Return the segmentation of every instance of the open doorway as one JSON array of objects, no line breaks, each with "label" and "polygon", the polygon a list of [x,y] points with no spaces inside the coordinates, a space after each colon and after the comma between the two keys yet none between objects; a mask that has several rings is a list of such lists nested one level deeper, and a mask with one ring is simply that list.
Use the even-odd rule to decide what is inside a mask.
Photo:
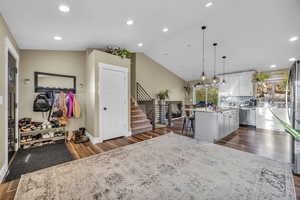
[{"label": "open doorway", "polygon": [[8,125],[7,123],[8,131],[8,150],[7,148],[8,156],[8,164],[11,161],[16,150],[17,143],[17,139],[16,134],[17,133],[16,126],[17,101],[16,97],[17,91],[17,63],[16,58],[12,55],[10,51],[8,51],[8,66],[8,75],[7,73],[8,81],[8,97],[7,95],[8,101],[7,100],[8,110]]},{"label": "open doorway", "polygon": [[16,151],[18,150],[19,143],[18,142],[19,135],[18,134],[18,110],[17,106],[18,102],[18,77],[19,59],[19,55],[16,49],[10,40],[7,37],[5,40],[5,52],[4,50],[5,56],[5,96],[4,100],[5,112],[5,133],[4,131],[5,139],[5,147],[4,151],[5,159],[2,173],[0,181],[3,181],[8,171],[9,165],[12,161]]}]

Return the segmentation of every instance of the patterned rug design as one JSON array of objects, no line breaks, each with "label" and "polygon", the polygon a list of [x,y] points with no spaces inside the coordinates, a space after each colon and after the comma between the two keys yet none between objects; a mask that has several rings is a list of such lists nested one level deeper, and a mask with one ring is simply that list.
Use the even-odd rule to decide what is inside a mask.
[{"label": "patterned rug design", "polygon": [[291,170],[288,164],[275,161],[251,154],[213,144],[203,143],[187,137],[173,134],[169,134],[149,140],[120,148],[83,159],[66,163],[22,176],[15,199],[20,200],[67,200],[71,199],[90,200],[108,199],[131,200],[155,200],[159,199],[186,200],[200,199],[213,200],[295,200],[295,190]]}]

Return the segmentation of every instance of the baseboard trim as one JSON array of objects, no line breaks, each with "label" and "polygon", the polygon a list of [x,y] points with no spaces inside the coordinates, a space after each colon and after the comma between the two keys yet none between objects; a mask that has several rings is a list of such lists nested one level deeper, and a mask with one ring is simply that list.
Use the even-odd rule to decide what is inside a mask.
[{"label": "baseboard trim", "polygon": [[98,137],[94,137],[93,135],[86,131],[87,132],[85,132],[87,136],[88,136],[90,140],[93,144],[102,143],[103,142],[102,138]]},{"label": "baseboard trim", "polygon": [[132,132],[133,131],[129,130],[126,136],[128,136],[126,137],[132,136]]},{"label": "baseboard trim", "polygon": [[2,183],[3,182],[5,177],[8,170],[8,166],[6,164],[1,168],[0,173],[0,183]]}]

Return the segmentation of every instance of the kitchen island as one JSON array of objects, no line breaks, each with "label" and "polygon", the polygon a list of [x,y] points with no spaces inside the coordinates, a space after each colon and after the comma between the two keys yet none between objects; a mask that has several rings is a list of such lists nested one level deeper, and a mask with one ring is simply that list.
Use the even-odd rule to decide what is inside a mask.
[{"label": "kitchen island", "polygon": [[189,111],[193,111],[195,116],[195,139],[208,142],[214,142],[219,140],[227,136],[235,131],[239,128],[239,109],[235,108],[219,108],[215,110],[206,109],[200,108],[193,109],[189,109]]}]

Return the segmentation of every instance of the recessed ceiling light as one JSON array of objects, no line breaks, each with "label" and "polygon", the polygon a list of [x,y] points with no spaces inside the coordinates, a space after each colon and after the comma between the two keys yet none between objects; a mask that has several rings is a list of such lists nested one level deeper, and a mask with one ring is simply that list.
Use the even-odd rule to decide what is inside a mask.
[{"label": "recessed ceiling light", "polygon": [[60,11],[66,13],[70,12],[70,7],[66,5],[60,5],[59,8]]},{"label": "recessed ceiling light", "polygon": [[138,46],[141,47],[143,46],[143,43],[138,43]]},{"label": "recessed ceiling light", "polygon": [[212,6],[214,4],[211,2],[207,2],[209,3],[206,3],[205,7],[207,7],[207,8]]},{"label": "recessed ceiling light", "polygon": [[59,41],[63,39],[61,36],[54,36],[54,40],[55,40]]},{"label": "recessed ceiling light", "polygon": [[270,68],[274,68],[278,67],[274,64],[270,66]]},{"label": "recessed ceiling light", "polygon": [[166,27],[161,30],[164,32],[168,32],[170,30]]},{"label": "recessed ceiling light", "polygon": [[129,26],[134,24],[134,21],[130,19],[128,20],[127,20],[126,24],[129,25]]},{"label": "recessed ceiling light", "polygon": [[294,36],[290,38],[289,41],[292,42],[296,41],[300,38],[296,37],[298,36]]},{"label": "recessed ceiling light", "polygon": [[297,61],[296,60],[296,58],[293,57],[288,60],[291,62]]}]

